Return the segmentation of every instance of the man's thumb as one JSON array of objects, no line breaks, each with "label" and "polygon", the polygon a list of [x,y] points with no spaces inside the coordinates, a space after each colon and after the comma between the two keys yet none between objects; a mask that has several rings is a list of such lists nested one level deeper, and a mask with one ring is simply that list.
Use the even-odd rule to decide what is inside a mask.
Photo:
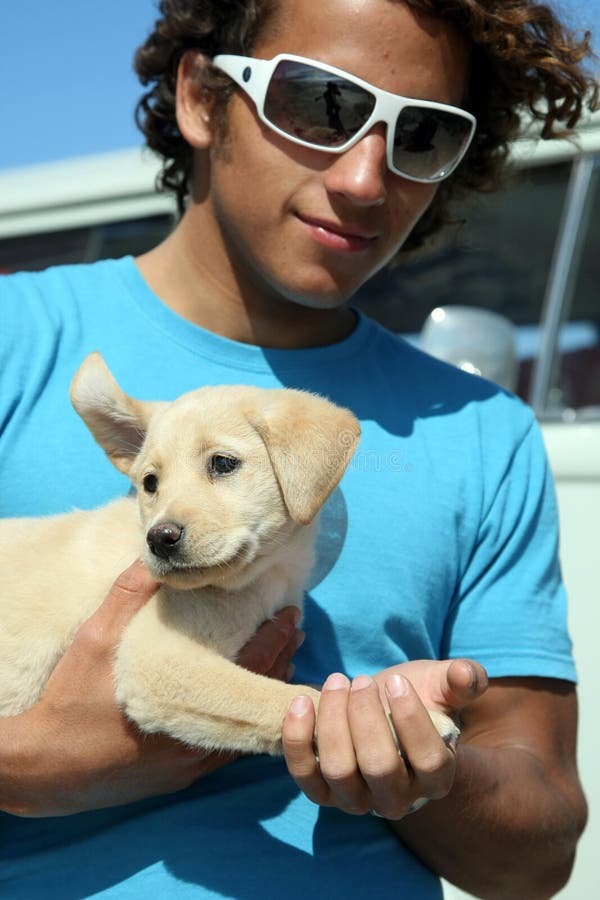
[{"label": "man's thumb", "polygon": [[480,696],[486,691],[488,684],[488,678],[487,673],[483,666],[475,661],[468,659],[455,659],[450,662],[445,673],[445,683],[443,687],[444,700],[451,709],[459,710]]},{"label": "man's thumb", "polygon": [[159,584],[153,579],[141,560],[138,559],[119,575],[102,604],[90,619],[89,624],[101,631],[105,637],[110,634],[118,640],[123,629],[135,614],[158,590]]}]

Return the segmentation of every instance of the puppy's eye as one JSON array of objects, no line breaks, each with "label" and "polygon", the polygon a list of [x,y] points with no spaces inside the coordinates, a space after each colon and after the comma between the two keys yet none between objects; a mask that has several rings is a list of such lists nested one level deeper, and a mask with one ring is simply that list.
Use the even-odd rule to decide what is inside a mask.
[{"label": "puppy's eye", "polygon": [[214,454],[209,461],[209,473],[213,476],[222,476],[231,474],[234,471],[241,465],[241,460],[236,457],[218,454]]},{"label": "puppy's eye", "polygon": [[149,474],[144,477],[142,484],[143,484],[143,488],[146,493],[152,494],[156,492],[158,488],[158,479],[156,475],[152,474]]}]

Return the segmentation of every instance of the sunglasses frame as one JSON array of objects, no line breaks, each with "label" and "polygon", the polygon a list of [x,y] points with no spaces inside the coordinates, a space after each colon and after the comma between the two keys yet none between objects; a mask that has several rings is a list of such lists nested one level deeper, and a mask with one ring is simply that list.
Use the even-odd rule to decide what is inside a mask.
[{"label": "sunglasses frame", "polygon": [[[391,172],[409,180],[421,183],[435,183],[445,180],[460,165],[472,142],[477,124],[475,117],[462,108],[438,102],[405,97],[379,88],[351,73],[320,61],[291,54],[282,53],[269,60],[239,55],[221,54],[214,57],[212,64],[230,77],[248,96],[254,104],[260,120],[276,133],[296,144],[327,153],[338,154],[343,153],[359,142],[376,124],[383,122],[386,126],[386,151],[387,165]],[[273,73],[281,62],[296,62],[340,77],[370,93],[375,99],[374,109],[364,124],[349,140],[334,147],[318,144],[301,139],[281,129],[267,118],[264,113],[265,101]],[[469,123],[470,132],[460,152],[444,169],[430,177],[417,177],[395,167],[393,158],[395,129],[401,110],[411,107],[440,111],[455,115]]]}]

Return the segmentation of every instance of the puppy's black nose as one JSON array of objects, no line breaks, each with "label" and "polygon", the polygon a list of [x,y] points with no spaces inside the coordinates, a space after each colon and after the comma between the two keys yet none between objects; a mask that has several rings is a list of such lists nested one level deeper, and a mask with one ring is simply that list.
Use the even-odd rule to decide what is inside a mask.
[{"label": "puppy's black nose", "polygon": [[155,556],[166,559],[177,551],[179,542],[183,534],[183,528],[175,523],[171,522],[164,522],[153,526],[148,532],[146,537],[147,543],[151,551]]}]

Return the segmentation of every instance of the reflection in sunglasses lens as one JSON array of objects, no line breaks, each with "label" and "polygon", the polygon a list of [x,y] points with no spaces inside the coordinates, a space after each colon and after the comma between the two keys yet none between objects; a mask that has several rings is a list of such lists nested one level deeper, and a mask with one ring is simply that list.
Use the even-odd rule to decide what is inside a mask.
[{"label": "reflection in sunglasses lens", "polygon": [[375,98],[366,90],[340,77],[305,64],[291,61],[283,61],[277,65],[270,81],[264,105],[264,114],[269,121],[286,133],[317,146],[332,146],[343,145],[359,130],[371,113],[375,105]]},{"label": "reflection in sunglasses lens", "polygon": [[394,137],[394,165],[398,170],[414,177],[432,178],[442,174],[454,161],[461,151],[470,133],[470,126],[468,121],[453,113],[422,107],[405,107],[398,117]]},{"label": "reflection in sunglasses lens", "polygon": [[[375,108],[377,98],[367,90],[343,77],[308,64],[290,60],[285,60],[278,63],[270,79],[264,102],[263,112],[266,119],[285,134],[318,147],[343,148],[365,124]],[[398,116],[393,137],[393,161],[396,171],[414,178],[427,180],[441,178],[450,170],[469,138],[471,131],[470,123],[459,115],[443,110],[411,105],[403,108]]]}]

